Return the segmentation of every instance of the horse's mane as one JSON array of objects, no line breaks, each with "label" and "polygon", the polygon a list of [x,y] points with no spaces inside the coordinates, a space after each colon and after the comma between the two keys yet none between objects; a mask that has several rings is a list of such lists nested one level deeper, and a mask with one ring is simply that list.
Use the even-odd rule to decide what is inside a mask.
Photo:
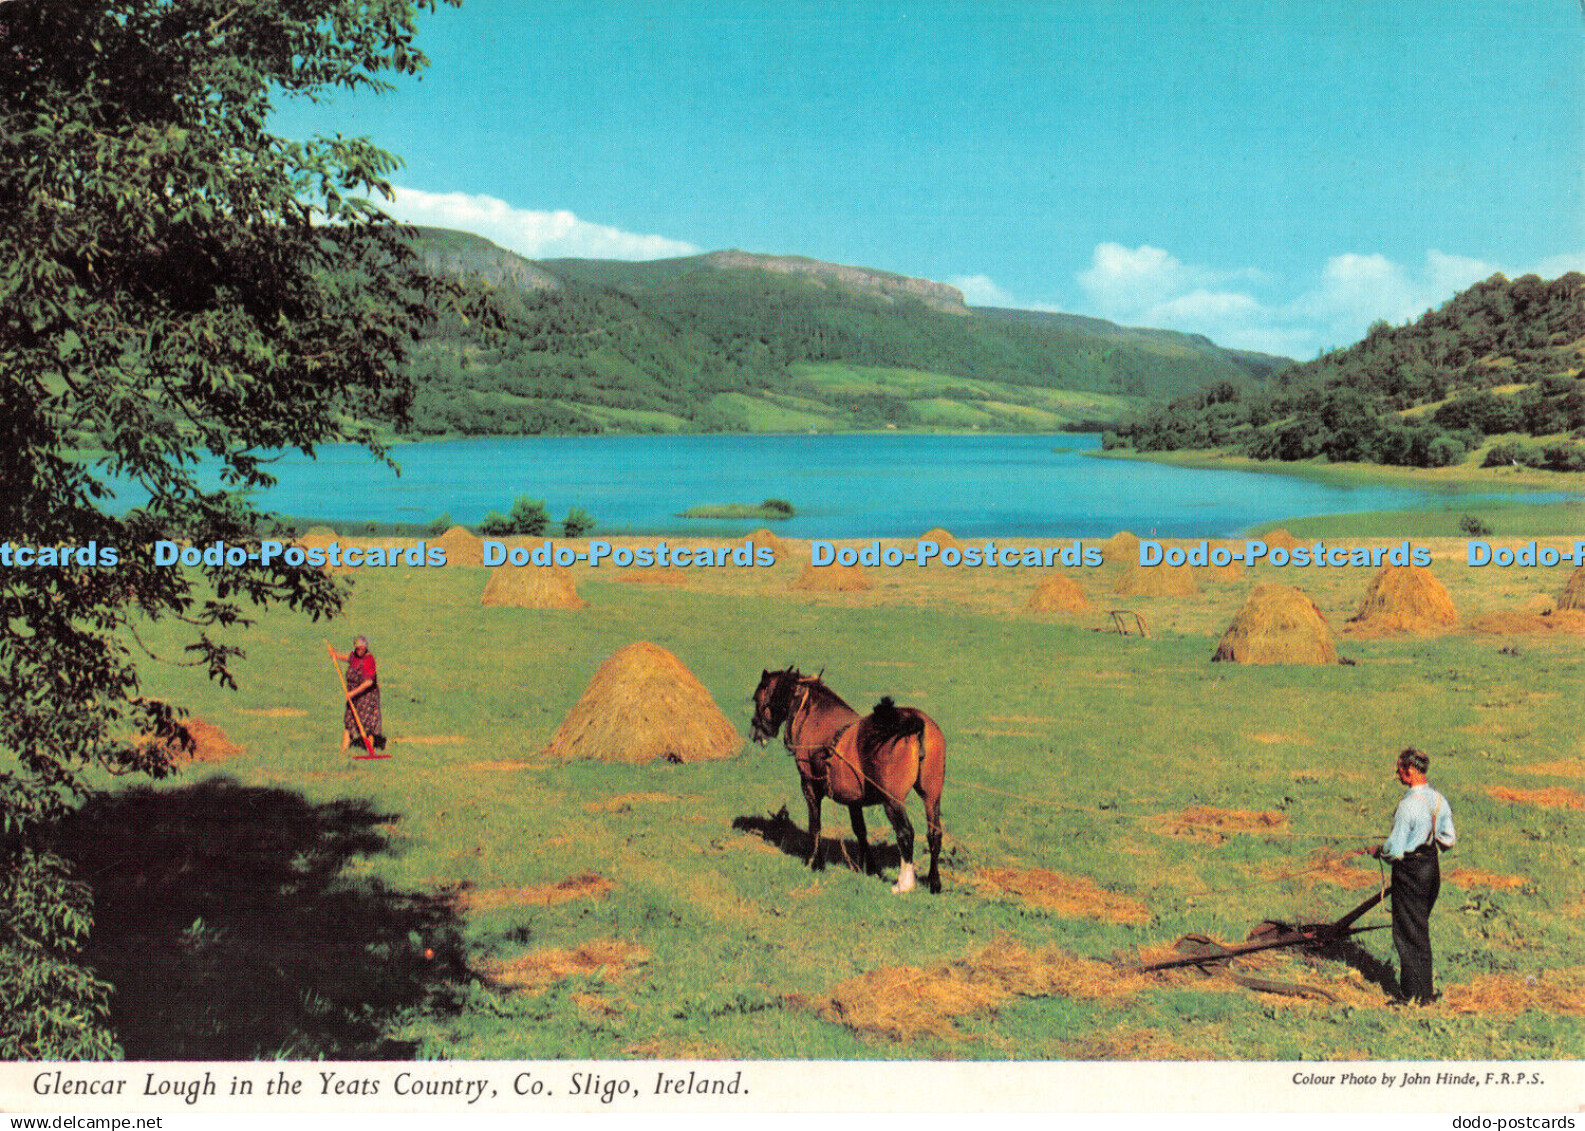
[{"label": "horse's mane", "polygon": [[800,675],[793,669],[794,674],[797,682],[809,688],[812,694],[820,697],[828,704],[833,704],[849,710],[854,710],[840,695],[824,683],[820,675],[812,675],[806,676]]}]

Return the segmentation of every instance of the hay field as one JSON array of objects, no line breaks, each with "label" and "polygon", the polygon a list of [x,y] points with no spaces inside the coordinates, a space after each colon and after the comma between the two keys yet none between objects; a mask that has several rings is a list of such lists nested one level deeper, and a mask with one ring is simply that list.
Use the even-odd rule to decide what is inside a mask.
[{"label": "hay field", "polygon": [[[1245,579],[1201,578],[1190,595],[1117,595],[1119,562],[1080,570],[872,568],[867,590],[796,589],[807,543],[772,567],[675,569],[667,584],[638,584],[615,568],[572,568],[584,609],[483,606],[486,568],[356,571],[346,614],[328,628],[273,614],[235,638],[249,653],[232,694],[183,669],[153,669],[150,691],[187,704],[240,750],[149,788],[115,781],[64,844],[97,876],[101,925],[90,956],[113,984],[128,1055],[146,1057],[626,1057],[1148,1059],[1551,1058],[1585,1046],[1585,810],[1582,649],[1577,635],[1440,630],[1337,640],[1345,665],[1211,663],[1212,652],[1258,582],[1298,586],[1335,631],[1359,611],[1371,569],[1253,569]],[[806,818],[795,769],[779,743],[700,763],[551,757],[545,750],[609,657],[641,640],[675,655],[746,741],[751,693],[763,668],[799,664],[865,710],[883,694],[930,712],[948,738],[943,895],[889,895],[898,857],[881,814],[868,821],[885,878],[861,877],[842,864],[854,849],[845,811],[825,806],[826,870],[805,870]],[[1309,991],[1282,995],[1194,972],[1120,976],[1107,962],[1163,954],[1186,932],[1235,941],[1261,920],[1329,921],[1357,903],[1381,873],[1346,850],[1382,840],[1399,794],[1391,760],[1408,743],[1432,753],[1432,779],[1452,800],[1461,836],[1432,922],[1443,1001],[1418,1014],[1386,1008],[1380,970],[1394,958],[1385,931],[1362,935],[1350,961],[1277,952],[1248,962],[1243,973]],[[391,759],[354,762],[338,751],[340,708],[321,639],[367,634],[380,665]],[[1462,540],[1431,540],[1434,572],[1464,623],[1485,614],[1552,607],[1568,570],[1473,570],[1461,564]],[[1077,613],[1028,609],[1039,582],[1061,572],[1079,583],[1093,607]],[[1118,635],[1112,610],[1138,614],[1151,635]]]}]

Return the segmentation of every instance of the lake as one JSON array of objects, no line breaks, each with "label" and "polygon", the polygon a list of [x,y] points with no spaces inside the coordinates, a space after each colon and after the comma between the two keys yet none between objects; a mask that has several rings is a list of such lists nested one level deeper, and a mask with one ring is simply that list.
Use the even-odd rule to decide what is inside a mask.
[{"label": "lake", "polygon": [[1176,468],[1147,462],[1091,459],[1101,442],[1097,435],[951,435],[882,433],[799,435],[573,436],[465,439],[397,445],[399,476],[354,445],[326,445],[313,460],[292,453],[275,465],[279,485],[256,496],[259,506],[279,513],[337,521],[427,522],[443,514],[462,524],[475,524],[493,509],[505,513],[518,495],[544,500],[554,521],[576,506],[594,516],[599,533],[739,534],[766,524],[762,521],[689,520],[678,515],[693,506],[784,499],[796,506],[797,517],[773,524],[778,533],[804,538],[911,537],[940,526],[957,536],[1096,537],[1126,529],[1144,537],[1232,536],[1260,523],[1294,516],[1418,508],[1446,503],[1447,493],[1380,487],[1345,487],[1278,475]]}]

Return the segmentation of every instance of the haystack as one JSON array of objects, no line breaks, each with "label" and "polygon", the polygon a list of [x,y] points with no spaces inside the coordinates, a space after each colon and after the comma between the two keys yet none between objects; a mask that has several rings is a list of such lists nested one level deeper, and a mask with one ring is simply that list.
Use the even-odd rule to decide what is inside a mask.
[{"label": "haystack", "polygon": [[805,565],[790,587],[795,590],[834,592],[864,591],[871,588],[871,582],[862,567],[836,565],[820,567]]},{"label": "haystack", "polygon": [[[1246,578],[1248,570],[1245,564],[1238,560],[1231,560],[1225,565],[1209,565],[1196,567],[1201,576],[1212,582],[1241,582]],[[1213,554],[1218,549],[1226,549],[1231,553],[1242,554],[1245,546],[1241,543],[1211,542],[1210,549]]]},{"label": "haystack", "polygon": [[1113,589],[1114,594],[1128,596],[1187,596],[1200,592],[1193,568],[1185,566],[1161,566],[1143,567],[1138,564],[1137,558],[1124,567]]},{"label": "haystack", "polygon": [[1447,590],[1426,567],[1385,565],[1374,577],[1367,588],[1357,612],[1343,628],[1345,634],[1368,637],[1398,633],[1422,633],[1439,631],[1457,625],[1459,617]]},{"label": "haystack", "polygon": [[745,541],[757,547],[766,546],[770,547],[774,552],[778,562],[785,560],[790,556],[792,547],[788,541],[767,528],[762,527],[752,532],[746,537]]},{"label": "haystack", "polygon": [[443,548],[446,553],[446,562],[448,566],[481,566],[483,557],[482,540],[461,525],[454,525],[434,541],[433,545]]},{"label": "haystack", "polygon": [[172,763],[222,763],[242,753],[242,748],[231,740],[222,729],[195,716],[182,720],[181,724],[186,730],[191,742],[190,747],[176,739],[158,744],[151,736],[141,736],[134,744],[143,747],[154,746],[164,753]]},{"label": "haystack", "polygon": [[1273,583],[1256,584],[1222,637],[1211,660],[1253,664],[1336,664],[1339,659],[1330,628],[1315,604],[1298,588]]},{"label": "haystack", "polygon": [[1581,566],[1570,575],[1558,599],[1556,607],[1559,611],[1570,610],[1585,611],[1585,566]]},{"label": "haystack", "polygon": [[[347,543],[341,543],[340,538],[334,530],[324,526],[316,526],[309,529],[306,533],[296,540],[296,545],[305,550],[319,550],[328,551],[332,545],[339,544],[341,549],[349,548]],[[352,572],[352,568],[344,565],[331,566],[327,555],[326,563],[321,567],[325,572],[340,573]]]},{"label": "haystack", "polygon": [[937,527],[926,531],[919,540],[933,542],[942,547],[957,546],[957,541],[951,533],[943,528]]},{"label": "haystack", "polygon": [[1256,537],[1270,548],[1279,548],[1290,551],[1305,545],[1284,528],[1279,528]]},{"label": "haystack", "polygon": [[507,565],[493,568],[481,599],[483,606],[547,609],[582,609],[588,607],[588,602],[578,596],[570,570],[560,566],[520,567]]},{"label": "haystack", "polygon": [[1139,556],[1140,538],[1127,531],[1120,531],[1101,543],[1103,559],[1106,564],[1126,566],[1130,564],[1137,564]]},{"label": "haystack", "polygon": [[1029,611],[1046,612],[1082,612],[1090,610],[1092,606],[1081,588],[1069,577],[1059,575],[1042,580],[1037,586],[1026,607]]},{"label": "haystack", "polygon": [[640,641],[618,650],[601,665],[582,695],[551,740],[545,753],[559,758],[581,758],[638,765],[660,760],[685,763],[733,757],[743,745],[732,723],[723,715],[705,688],[673,654],[651,643]]}]

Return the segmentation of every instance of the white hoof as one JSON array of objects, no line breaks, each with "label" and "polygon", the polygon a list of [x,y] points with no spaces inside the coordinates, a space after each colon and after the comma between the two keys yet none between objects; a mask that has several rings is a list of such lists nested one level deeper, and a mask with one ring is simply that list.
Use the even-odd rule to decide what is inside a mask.
[{"label": "white hoof", "polygon": [[897,882],[892,886],[891,891],[896,894],[902,894],[914,890],[916,879],[915,870],[913,864],[903,864]]}]

